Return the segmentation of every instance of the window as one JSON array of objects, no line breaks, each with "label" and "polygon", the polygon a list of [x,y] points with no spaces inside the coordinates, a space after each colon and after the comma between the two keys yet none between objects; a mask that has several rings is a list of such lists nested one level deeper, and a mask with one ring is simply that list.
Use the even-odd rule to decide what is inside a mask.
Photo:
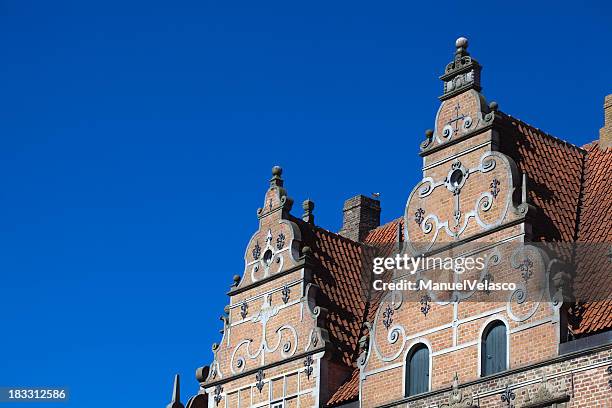
[{"label": "window", "polygon": [[483,333],[481,355],[481,370],[482,376],[489,375],[503,371],[507,369],[507,330],[505,324],[500,321],[496,321],[489,324]]},{"label": "window", "polygon": [[272,402],[270,405],[271,408],[283,408],[284,406],[284,402],[282,401],[274,401],[276,402]]},{"label": "window", "polygon": [[410,396],[426,392],[429,390],[429,350],[425,344],[420,343],[411,349],[407,356],[406,367],[405,392],[406,396]]}]

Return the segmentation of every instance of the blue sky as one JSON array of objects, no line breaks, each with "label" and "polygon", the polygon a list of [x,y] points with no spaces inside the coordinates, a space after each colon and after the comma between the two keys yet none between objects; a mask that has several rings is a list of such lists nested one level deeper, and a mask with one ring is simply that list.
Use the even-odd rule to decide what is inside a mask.
[{"label": "blue sky", "polygon": [[257,227],[256,208],[261,205],[272,165],[283,165],[285,182],[299,216],[304,198],[315,200],[317,224],[338,231],[343,200],[358,193],[381,192],[384,222],[401,215],[408,195],[419,176],[418,145],[425,129],[432,127],[442,87],[438,77],[454,51],[454,40],[462,34],[470,38],[470,52],[483,65],[482,80],[485,95],[504,111],[579,146],[596,138],[603,123],[603,96],[611,92],[612,7],[609,2],[574,3],[516,2],[395,2],[111,1],[0,1],[0,325],[0,386],[68,386],[73,397],[65,406],[90,408],[114,406],[164,407],[169,401],[173,373],[182,374],[184,395],[197,392],[194,369],[211,361],[210,345],[219,339],[220,316],[233,275],[242,271],[244,247]]}]

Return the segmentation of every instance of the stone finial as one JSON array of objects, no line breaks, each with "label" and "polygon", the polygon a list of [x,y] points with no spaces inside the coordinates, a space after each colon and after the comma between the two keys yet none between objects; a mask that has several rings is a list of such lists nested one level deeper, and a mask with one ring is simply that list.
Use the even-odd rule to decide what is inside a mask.
[{"label": "stone finial", "polygon": [[282,187],[283,185],[283,181],[281,177],[282,173],[282,168],[279,166],[274,166],[272,169],[272,177],[270,180],[271,186],[277,186]]},{"label": "stone finial", "polygon": [[293,201],[287,194],[282,177],[282,168],[279,166],[274,166],[271,171],[272,175],[269,187],[264,198],[264,206],[257,210],[257,216],[261,219],[275,213],[279,210],[281,210],[281,218],[287,218],[292,207]]},{"label": "stone finial", "polygon": [[172,397],[172,401],[168,404],[166,408],[184,408],[184,406],[180,401],[180,378],[178,374],[175,375]]},{"label": "stone finial", "polygon": [[458,54],[465,55],[469,55],[467,52],[468,43],[468,39],[464,37],[460,37],[456,40],[455,44],[456,48],[456,53]]},{"label": "stone finial", "polygon": [[612,146],[612,94],[605,96],[604,103],[604,126],[600,129],[599,148],[604,150]]},{"label": "stone finial", "polygon": [[236,287],[238,286],[241,280],[241,279],[240,275],[234,275],[233,278],[233,286]]},{"label": "stone finial", "polygon": [[456,50],[453,60],[446,66],[444,74],[440,78],[444,83],[444,94],[438,98],[441,100],[445,100],[470,89],[475,89],[479,93],[481,89],[480,84],[480,77],[481,67],[477,61],[471,57],[467,50],[468,44],[468,40],[464,37],[460,37],[455,41]]},{"label": "stone finial", "polygon": [[309,199],[308,199],[303,202],[302,207],[304,211],[303,215],[302,216],[303,221],[304,221],[310,224],[314,224],[314,216],[313,211],[315,206],[314,202]]}]

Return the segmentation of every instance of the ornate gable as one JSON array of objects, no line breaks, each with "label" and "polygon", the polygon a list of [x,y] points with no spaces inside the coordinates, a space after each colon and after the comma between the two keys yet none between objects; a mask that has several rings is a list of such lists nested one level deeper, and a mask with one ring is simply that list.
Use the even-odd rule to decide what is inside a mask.
[{"label": "ornate gable", "polygon": [[241,288],[255,283],[296,266],[299,260],[299,243],[301,239],[301,234],[297,225],[291,220],[289,215],[293,202],[288,196],[281,177],[282,169],[276,165],[272,170],[272,177],[270,181],[270,186],[265,195],[263,207],[257,210],[259,221],[259,228],[249,241],[244,255],[245,265],[243,276],[237,287]]},{"label": "ornate gable", "polygon": [[[309,259],[312,250],[301,242],[303,234],[298,224],[307,225],[290,214],[292,203],[283,185],[281,167],[275,166],[272,170],[272,177],[264,199],[264,206],[257,211],[260,226],[248,243],[244,256],[245,264],[242,276],[236,275],[229,294],[230,302],[221,318],[223,325],[221,341],[213,345],[214,359],[210,366],[200,368],[196,374],[201,384],[201,393],[208,395],[209,407],[268,405],[275,401],[299,400],[301,406],[318,406],[320,378],[326,375],[326,366],[321,359],[329,347],[329,337],[326,327],[326,310],[317,305],[318,288],[313,285]],[[308,202],[307,213],[313,209]]]}]

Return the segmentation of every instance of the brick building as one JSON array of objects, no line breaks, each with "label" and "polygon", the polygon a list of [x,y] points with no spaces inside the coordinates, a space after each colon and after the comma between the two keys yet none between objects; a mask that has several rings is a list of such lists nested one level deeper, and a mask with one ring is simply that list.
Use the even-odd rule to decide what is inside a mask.
[{"label": "brick building", "polygon": [[[495,101],[488,103],[480,91],[480,64],[467,52],[467,39],[459,38],[453,58],[440,78],[444,85],[433,127],[420,145],[424,176],[408,197],[404,215],[380,226],[380,201],[360,195],[345,201],[341,231],[334,233],[316,225],[311,200],[302,203],[303,215],[295,216],[279,167],[275,167],[259,213],[259,226],[244,249],[244,273],[235,276],[223,316],[222,339],[213,345],[214,361],[196,371],[201,391],[187,402],[187,408],[282,407],[541,407],[581,407],[612,406],[612,283],[611,252],[602,257],[569,255],[555,265],[537,250],[518,262],[501,243],[604,243],[610,248],[612,231],[612,94],[604,100],[605,123],[598,140],[578,148],[502,112]],[[384,251],[410,254],[456,253],[474,242],[482,246],[477,251],[492,251],[482,276],[491,281],[514,279],[521,282],[521,290],[493,301],[486,292],[446,292],[447,297],[421,290],[412,297],[401,291],[372,292],[368,270],[373,254]],[[570,262],[586,265],[589,275],[569,276],[564,267]],[[540,292],[532,283],[530,267],[544,264]],[[579,300],[564,296],[570,287],[593,296]],[[182,407],[177,378],[170,408]],[[401,276],[393,270],[389,281],[397,281]]]}]

